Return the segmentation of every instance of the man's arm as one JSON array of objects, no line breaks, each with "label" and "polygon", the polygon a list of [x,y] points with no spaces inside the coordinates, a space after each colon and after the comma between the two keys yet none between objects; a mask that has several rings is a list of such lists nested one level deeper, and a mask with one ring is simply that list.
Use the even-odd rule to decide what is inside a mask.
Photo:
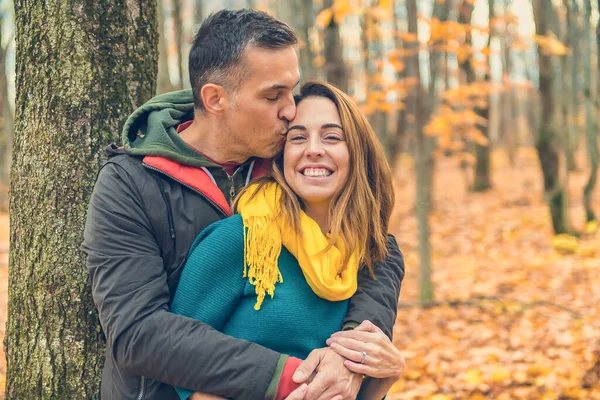
[{"label": "man's arm", "polygon": [[198,321],[170,313],[168,305],[170,295],[162,259],[139,192],[144,190],[144,182],[138,187],[120,166],[110,163],[100,172],[88,209],[83,248],[88,256],[87,263],[91,280],[93,298],[115,363],[125,372],[154,379],[174,386],[185,387],[229,398],[244,399],[258,399],[263,397],[270,383],[281,355],[258,345],[227,336]]},{"label": "man's arm", "polygon": [[350,300],[348,311],[343,323],[343,327],[354,327],[366,320],[370,321],[377,326],[391,339],[393,331],[393,327],[396,320],[398,300],[405,269],[403,256],[393,235],[388,234],[388,255],[386,259],[373,265],[376,279],[372,279],[367,269],[363,268],[359,271],[358,280],[358,290]]}]

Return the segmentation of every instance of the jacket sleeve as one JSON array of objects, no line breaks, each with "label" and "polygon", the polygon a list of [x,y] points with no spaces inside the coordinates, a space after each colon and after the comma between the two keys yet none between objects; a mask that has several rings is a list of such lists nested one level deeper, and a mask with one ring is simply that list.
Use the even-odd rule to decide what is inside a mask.
[{"label": "jacket sleeve", "polygon": [[350,300],[348,312],[343,323],[344,327],[358,324],[365,320],[369,320],[381,329],[391,340],[393,332],[393,327],[396,320],[398,300],[400,294],[401,284],[404,277],[404,261],[403,256],[393,235],[388,234],[388,255],[386,259],[374,265],[376,280],[372,279],[367,268],[363,268],[359,271],[358,282],[358,290]]},{"label": "jacket sleeve", "polygon": [[145,182],[134,182],[124,168],[110,162],[100,172],[89,205],[82,248],[86,253],[93,297],[107,341],[114,363],[125,373],[143,376],[175,386],[188,388],[228,398],[243,399],[262,399],[270,383],[281,355],[256,344],[233,338],[219,332],[202,322],[171,313],[169,307],[170,294],[162,258],[142,201]]},{"label": "jacket sleeve", "polygon": [[[244,254],[243,249],[244,245],[243,226],[232,226],[231,220],[225,220],[216,223],[206,228],[193,243],[174,298],[171,307],[173,313],[200,320],[214,328],[221,331],[226,321],[234,311],[243,294],[246,280],[242,278]],[[183,388],[176,387],[177,392],[182,400],[187,398],[194,392]]]}]

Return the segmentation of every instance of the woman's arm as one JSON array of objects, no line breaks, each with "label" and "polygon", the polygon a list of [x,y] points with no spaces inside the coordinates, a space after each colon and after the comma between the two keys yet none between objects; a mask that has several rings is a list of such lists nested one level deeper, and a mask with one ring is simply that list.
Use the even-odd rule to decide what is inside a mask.
[{"label": "woman's arm", "polygon": [[360,400],[377,400],[383,397],[403,372],[405,362],[402,355],[383,331],[369,321],[365,321],[353,330],[334,333],[327,341],[328,346],[334,351],[347,359],[344,364],[350,371],[368,376],[361,388],[359,395]]}]

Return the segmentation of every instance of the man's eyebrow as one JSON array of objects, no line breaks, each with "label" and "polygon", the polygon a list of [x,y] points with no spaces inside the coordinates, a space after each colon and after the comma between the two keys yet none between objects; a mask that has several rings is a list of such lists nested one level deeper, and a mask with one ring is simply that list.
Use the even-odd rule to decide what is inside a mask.
[{"label": "man's eyebrow", "polygon": [[[290,89],[287,85],[281,84],[275,84],[270,87],[268,87],[264,90],[273,90],[286,89]],[[300,81],[299,79],[292,87],[292,89],[298,85]]]}]

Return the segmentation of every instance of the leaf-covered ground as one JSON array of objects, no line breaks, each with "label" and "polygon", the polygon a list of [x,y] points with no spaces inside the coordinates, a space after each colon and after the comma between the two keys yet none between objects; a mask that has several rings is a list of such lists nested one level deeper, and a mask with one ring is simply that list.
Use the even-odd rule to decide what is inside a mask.
[{"label": "leaf-covered ground", "polygon": [[[517,155],[515,166],[511,168],[502,152],[493,156],[493,190],[480,195],[466,191],[465,175],[452,159],[439,160],[435,178],[434,207],[430,222],[436,305],[426,309],[415,306],[418,289],[418,248],[416,219],[414,213],[414,184],[412,167],[409,158],[400,161],[397,177],[397,204],[393,220],[393,229],[405,254],[407,274],[403,287],[398,319],[395,330],[395,342],[406,358],[406,371],[388,398],[394,399],[600,399],[600,233],[586,235],[577,242],[564,241],[558,244],[560,252],[554,248],[547,207],[543,204],[542,181],[535,153],[530,149],[521,149]],[[7,278],[8,216],[0,214],[0,336],[4,336]],[[570,215],[576,228],[583,230],[582,190],[586,176],[585,159],[580,157],[580,170],[570,176]],[[0,395],[4,390],[5,362],[0,358]],[[594,204],[600,214],[600,188],[596,189]]]},{"label": "leaf-covered ground", "polygon": [[[504,154],[495,154],[493,160],[493,190],[481,195],[467,192],[463,171],[451,160],[440,160],[436,173],[434,195],[435,206],[430,222],[436,306],[425,309],[413,306],[418,294],[418,258],[417,223],[414,214],[414,184],[410,161],[402,162],[398,175],[397,203],[394,230],[405,254],[407,274],[404,282],[395,333],[395,342],[406,358],[406,372],[394,388],[391,399],[600,399],[600,234],[582,236],[580,241],[556,243],[561,252],[554,249],[548,209],[543,202],[542,181],[535,152],[530,149],[520,149],[514,167],[509,166]],[[574,227],[583,230],[582,188],[588,175],[584,157],[580,157],[580,170],[570,176],[570,213]],[[594,199],[595,211],[600,214],[600,191],[597,187]]]}]

